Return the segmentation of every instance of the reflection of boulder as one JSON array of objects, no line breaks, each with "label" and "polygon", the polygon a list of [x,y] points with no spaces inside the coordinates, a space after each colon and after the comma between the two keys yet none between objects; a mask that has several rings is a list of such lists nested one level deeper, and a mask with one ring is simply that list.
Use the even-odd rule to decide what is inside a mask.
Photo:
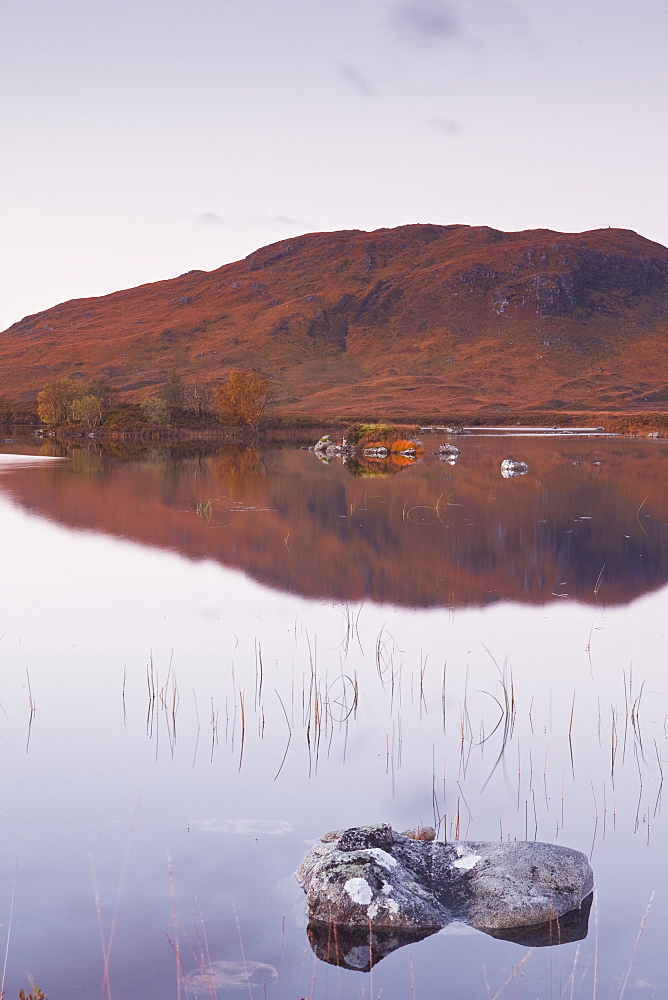
[{"label": "reflection of boulder", "polygon": [[316,957],[327,963],[352,970],[367,972],[382,959],[392,952],[403,946],[414,943],[437,932],[438,928],[418,930],[379,928],[371,931],[368,927],[346,927],[332,923],[310,922],[307,928],[309,942]]},{"label": "reflection of boulder", "polygon": [[439,445],[439,459],[444,460],[456,460],[460,453],[459,448],[452,444],[446,442]]},{"label": "reflection of boulder", "polygon": [[501,473],[504,478],[510,478],[526,474],[528,471],[528,466],[526,462],[509,459],[504,459],[501,464]]},{"label": "reflection of boulder", "polygon": [[493,929],[481,927],[479,929],[495,938],[514,942],[525,947],[542,947],[575,942],[586,938],[588,931],[588,921],[594,893],[589,893],[580,906],[560,916],[542,923],[524,927],[502,928]]},{"label": "reflection of boulder", "polygon": [[332,441],[329,434],[324,434],[313,447],[313,451],[322,461],[328,461],[335,457],[341,457],[347,455],[349,451],[345,444],[339,445]]},{"label": "reflection of boulder", "polygon": [[[418,930],[359,927],[345,927],[332,922],[324,923],[312,921],[307,928],[307,935],[312,949],[317,958],[330,964],[357,971],[367,972],[380,961],[395,950],[417,942],[438,932],[438,927]],[[589,915],[593,897],[591,892],[578,908],[570,911],[562,916],[535,925],[499,929],[477,928],[490,936],[530,948],[572,943],[583,939],[587,936]]]},{"label": "reflection of boulder", "polygon": [[356,476],[385,476],[394,474],[419,459],[423,453],[421,441],[401,437],[398,430],[388,425],[362,424],[351,426],[340,446],[332,441],[329,434],[323,435],[311,449],[320,460],[327,464],[334,458],[342,458],[348,472]]},{"label": "reflection of boulder", "polygon": [[[317,942],[317,953],[325,952],[356,968],[348,956],[362,945],[352,931],[361,933],[370,952],[369,965],[390,951],[437,930],[458,918],[486,932],[521,942],[531,939],[543,944],[578,939],[586,934],[588,907],[581,905],[593,888],[593,874],[584,854],[564,847],[532,842],[499,843],[419,841],[393,831],[389,825],[382,824],[329,835],[306,854],[296,875],[306,892],[311,942]],[[350,946],[332,947],[332,941],[343,933]]]}]

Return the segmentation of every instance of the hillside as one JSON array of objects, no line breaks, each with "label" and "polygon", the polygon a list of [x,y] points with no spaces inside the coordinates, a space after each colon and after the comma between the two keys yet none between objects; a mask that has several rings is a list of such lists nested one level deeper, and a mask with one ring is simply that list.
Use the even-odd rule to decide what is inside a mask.
[{"label": "hillside", "polygon": [[232,368],[257,368],[281,379],[280,412],[324,416],[355,414],[419,414],[531,408],[613,410],[658,409],[668,400],[668,249],[631,232],[614,228],[570,235],[545,230],[505,233],[487,227],[413,225],[390,229],[312,234],[274,244],[211,272],[191,271],[179,277],[99,297],[69,301],[19,321],[0,335],[0,394],[33,397],[44,382],[58,376],[105,379],[127,399],[140,400],[175,373],[190,381],[212,384]]}]

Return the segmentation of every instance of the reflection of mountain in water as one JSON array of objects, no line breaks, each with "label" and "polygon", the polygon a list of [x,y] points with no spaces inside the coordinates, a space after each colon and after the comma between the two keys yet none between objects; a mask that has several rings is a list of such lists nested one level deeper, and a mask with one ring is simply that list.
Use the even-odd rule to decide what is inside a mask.
[{"label": "reflection of mountain in water", "polygon": [[[398,476],[370,480],[352,478],[338,461],[326,466],[304,451],[230,447],[212,454],[173,458],[163,448],[127,462],[82,451],[66,463],[13,471],[2,477],[0,489],[25,508],[71,527],[94,530],[169,549],[193,559],[208,558],[245,572],[262,583],[310,597],[379,601],[412,606],[460,606],[506,600],[540,603],[562,595],[588,602],[623,603],[668,582],[668,500],[664,486],[667,457],[663,446],[641,441],[518,440],[469,438],[461,440],[461,456],[455,468],[439,462],[427,440],[427,459]],[[503,480],[499,465],[508,456],[528,461],[529,475]]]}]

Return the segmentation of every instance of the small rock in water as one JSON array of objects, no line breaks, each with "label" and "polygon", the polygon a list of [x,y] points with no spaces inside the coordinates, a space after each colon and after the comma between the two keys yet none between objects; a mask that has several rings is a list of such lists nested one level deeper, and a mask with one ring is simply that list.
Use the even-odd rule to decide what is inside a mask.
[{"label": "small rock in water", "polygon": [[528,466],[526,462],[509,459],[504,459],[501,464],[501,473],[504,478],[510,478],[526,474],[528,471]]},{"label": "small rock in water", "polygon": [[311,449],[321,460],[328,460],[334,457],[340,457],[346,455],[348,451],[346,445],[338,445],[332,441],[329,434],[324,434]]},{"label": "small rock in water", "polygon": [[336,841],[340,838],[343,831],[339,830],[337,831],[331,831],[321,836],[321,841],[325,843],[330,842]]},{"label": "small rock in water", "polygon": [[418,826],[404,832],[404,836],[408,837],[414,840],[421,841],[434,841],[436,835],[434,827],[425,827],[419,824]]}]

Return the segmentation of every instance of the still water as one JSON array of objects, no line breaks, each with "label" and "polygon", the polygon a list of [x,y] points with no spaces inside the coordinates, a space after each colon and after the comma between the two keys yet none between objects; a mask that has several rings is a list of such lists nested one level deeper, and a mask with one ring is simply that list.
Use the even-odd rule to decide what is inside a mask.
[{"label": "still water", "polygon": [[[666,444],[653,441],[461,438],[455,465],[438,460],[438,437],[429,437],[424,461],[386,476],[354,475],[337,459],[327,465],[299,448],[152,449],[121,456],[94,446],[64,451],[49,443],[5,442],[0,459],[0,751],[2,762],[2,837],[0,841],[0,962],[7,999],[35,983],[50,999],[210,997],[299,998],[647,998],[668,996],[666,824],[661,788],[668,755],[668,501]],[[587,937],[579,942],[532,949],[457,925],[389,954],[368,973],[340,968],[317,959],[308,942],[303,895],[292,874],[308,847],[325,831],[386,820],[399,830],[432,823],[446,839],[543,840],[577,848],[589,855],[597,883]],[[499,465],[507,456],[528,462],[528,474],[504,480]]]}]

